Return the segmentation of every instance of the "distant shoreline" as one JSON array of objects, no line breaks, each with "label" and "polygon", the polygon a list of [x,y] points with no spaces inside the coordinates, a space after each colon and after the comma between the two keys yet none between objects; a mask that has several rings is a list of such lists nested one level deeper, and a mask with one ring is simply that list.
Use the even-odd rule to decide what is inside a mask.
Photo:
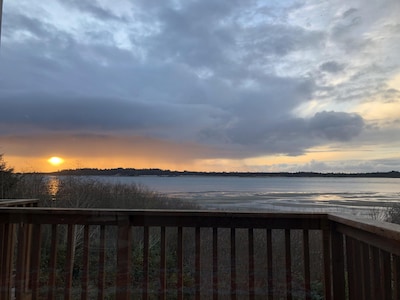
[{"label": "distant shoreline", "polygon": [[184,171],[176,171],[156,169],[144,169],[122,168],[106,169],[84,168],[80,169],[72,169],[46,173],[40,173],[47,175],[63,175],[86,176],[164,176],[168,177],[177,176],[218,176],[241,177],[320,177],[353,178],[400,178],[400,171],[380,172],[358,173],[330,173],[308,172],[206,172]]}]

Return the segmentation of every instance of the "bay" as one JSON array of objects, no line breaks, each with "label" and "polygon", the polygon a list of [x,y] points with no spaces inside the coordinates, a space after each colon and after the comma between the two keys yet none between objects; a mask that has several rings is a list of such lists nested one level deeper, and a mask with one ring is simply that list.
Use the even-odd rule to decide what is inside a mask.
[{"label": "bay", "polygon": [[178,198],[187,201],[194,202],[202,208],[207,209],[226,210],[261,211],[310,212],[340,212],[379,218],[386,208],[400,203],[400,179],[396,178],[339,178],[319,177],[315,178],[305,177],[241,177],[219,176],[178,176],[174,177],[152,176],[121,177],[117,176],[86,176],[84,177],[110,183],[137,184],[172,198]]}]

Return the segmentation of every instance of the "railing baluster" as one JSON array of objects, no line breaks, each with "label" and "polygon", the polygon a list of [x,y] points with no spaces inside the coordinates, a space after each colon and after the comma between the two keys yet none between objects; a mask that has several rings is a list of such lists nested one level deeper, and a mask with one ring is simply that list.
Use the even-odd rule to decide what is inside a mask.
[{"label": "railing baluster", "polygon": [[67,300],[71,299],[72,293],[71,295],[72,287],[73,272],[75,257],[75,237],[76,239],[75,232],[76,226],[68,223],[67,244],[66,264],[65,271],[66,269],[65,276],[65,280],[64,299]]},{"label": "railing baluster", "polygon": [[396,255],[393,255],[392,265],[393,273],[393,299],[400,299],[400,257]]},{"label": "railing baluster", "polygon": [[273,267],[273,263],[272,242],[272,231],[271,229],[267,229],[266,233],[267,245],[267,269],[268,293],[267,291],[268,296],[268,300],[273,300],[274,296],[274,284]]},{"label": "railing baluster", "polygon": [[58,228],[57,224],[53,224],[52,226],[51,233],[51,247],[50,254],[49,269],[48,290],[48,300],[51,300],[55,298],[56,282],[56,276],[57,250],[58,246],[57,239]]},{"label": "railing baluster", "polygon": [[17,241],[18,239],[17,256],[16,265],[15,288],[15,296],[16,300],[20,300],[24,299],[25,295],[25,281],[27,269],[26,268],[26,263],[27,259],[25,251],[27,246],[26,243],[28,224],[20,223],[18,230],[18,236]]},{"label": "railing baluster", "polygon": [[213,227],[212,235],[213,235],[212,251],[213,265],[213,277],[213,299],[216,300],[218,299],[218,250],[218,229],[217,227]]},{"label": "railing baluster", "polygon": [[148,226],[144,226],[143,245],[143,287],[142,294],[143,300],[148,299],[149,293],[148,289],[149,287],[149,228]]},{"label": "railing baluster", "polygon": [[361,270],[357,270],[357,265],[356,261],[358,258],[355,247],[355,243],[354,239],[350,238],[351,237],[346,236],[346,241],[347,263],[348,272],[349,290],[349,298],[352,299],[361,299],[360,296],[360,290],[358,280],[359,275],[360,277],[359,271]]},{"label": "railing baluster", "polygon": [[201,248],[201,244],[200,227],[196,227],[195,232],[195,290],[196,288],[195,294],[195,298],[196,300],[200,300],[201,280],[201,254],[200,250]]},{"label": "railing baluster", "polygon": [[291,253],[291,247],[290,230],[286,228],[285,233],[285,262],[286,268],[285,266],[286,274],[286,284],[287,292],[286,290],[287,298],[289,300],[293,299],[292,298],[292,274]]},{"label": "railing baluster", "polygon": [[249,281],[249,299],[254,299],[255,295],[255,283],[254,256],[254,233],[253,228],[249,228],[248,231],[248,269],[249,275],[248,273]]},{"label": "railing baluster", "polygon": [[392,299],[391,290],[392,290],[391,286],[392,282],[391,263],[391,258],[389,253],[385,251],[381,250],[380,249],[381,261],[382,265],[381,266],[382,276],[381,276],[383,291],[384,292],[381,299],[384,300],[390,300]]},{"label": "railing baluster", "polygon": [[166,229],[163,225],[160,230],[161,231],[160,244],[160,299],[165,300],[166,298],[166,247]]},{"label": "railing baluster", "polygon": [[31,262],[31,275],[32,273],[31,281],[31,285],[30,283],[32,294],[32,299],[39,299],[40,276],[41,254],[41,242],[42,244],[41,224],[33,224],[32,240],[35,241],[32,243]]},{"label": "railing baluster", "polygon": [[[32,243],[33,225],[28,223],[24,225],[25,229],[25,246],[24,250],[25,264],[24,285],[23,290],[24,288],[24,293],[30,294],[31,292],[31,273],[30,275],[31,267],[31,254],[33,250],[32,247]],[[28,205],[30,206],[33,204],[31,203]],[[27,296],[31,298],[31,295]]]},{"label": "railing baluster", "polygon": [[371,299],[371,286],[372,284],[370,280],[371,277],[370,272],[371,274],[370,265],[370,261],[369,246],[365,243],[361,243],[360,252],[360,253],[362,257],[361,264],[363,270],[361,274],[362,276],[363,287],[363,291],[364,299],[368,300]]},{"label": "railing baluster", "polygon": [[311,300],[311,294],[310,273],[310,258],[309,237],[309,231],[307,230],[303,230],[303,249],[304,269],[304,281],[305,299],[307,300]]},{"label": "railing baluster", "polygon": [[231,255],[230,259],[231,263],[231,298],[232,300],[236,299],[237,288],[236,277],[236,228],[231,228],[230,232],[231,234],[230,242],[231,246]]},{"label": "railing baluster", "polygon": [[332,279],[333,283],[332,285],[333,295],[333,299],[346,299],[346,290],[345,267],[344,244],[344,239],[342,234],[332,229],[331,236],[331,243],[332,265]]},{"label": "railing baluster", "polygon": [[6,258],[8,259],[6,256],[5,250],[6,238],[5,230],[6,224],[1,223],[0,226],[0,297],[1,299],[3,288],[3,282],[5,275],[3,272],[4,272],[4,266]]},{"label": "railing baluster", "polygon": [[354,279],[355,279],[356,288],[358,297],[357,299],[365,299],[363,284],[363,279],[362,281],[364,269],[362,265],[362,260],[361,245],[360,241],[354,239],[353,242],[354,252],[354,256],[355,274],[357,274]]},{"label": "railing baluster", "polygon": [[178,300],[182,300],[183,298],[183,229],[182,227],[178,227],[177,256],[177,269],[178,271],[177,282]]},{"label": "railing baluster", "polygon": [[330,249],[331,251],[330,240],[330,227],[328,231],[325,227],[322,231],[322,241],[323,245],[322,246],[323,252],[324,274],[324,280],[325,296],[325,300],[329,300],[332,299],[332,291],[331,278],[332,280],[331,273],[332,272],[331,265],[331,256]]},{"label": "railing baluster", "polygon": [[116,299],[121,300],[130,300],[130,290],[131,286],[130,281],[131,259],[131,229],[129,224],[118,224],[117,250],[117,262]]},{"label": "railing baluster", "polygon": [[372,264],[372,268],[371,272],[372,276],[371,280],[374,284],[372,286],[373,291],[372,296],[373,299],[380,299],[382,296],[383,290],[382,292],[381,277],[380,260],[379,249],[375,247],[371,246],[370,248],[371,252]]},{"label": "railing baluster", "polygon": [[99,248],[98,273],[97,279],[98,291],[98,300],[100,300],[104,299],[105,295],[104,296],[105,288],[105,225],[101,225],[100,228],[100,233]]},{"label": "railing baluster", "polygon": [[83,241],[82,266],[81,298],[81,300],[87,300],[88,298],[88,294],[89,274],[89,251],[90,247],[89,234],[89,229],[90,229],[89,225],[84,225]]},{"label": "railing baluster", "polygon": [[16,225],[7,223],[5,224],[4,233],[3,247],[2,268],[1,277],[2,281],[0,299],[10,299],[13,282],[12,278],[13,276],[13,263],[14,259],[15,237],[15,233]]}]

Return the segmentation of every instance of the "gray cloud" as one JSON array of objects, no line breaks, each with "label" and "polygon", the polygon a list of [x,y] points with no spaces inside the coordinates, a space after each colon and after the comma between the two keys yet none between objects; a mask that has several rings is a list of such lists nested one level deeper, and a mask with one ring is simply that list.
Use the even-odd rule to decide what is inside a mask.
[{"label": "gray cloud", "polygon": [[361,116],[354,114],[347,113],[341,112],[328,112],[324,111],[318,113],[310,120],[309,127],[312,134],[325,139],[331,140],[344,141],[348,141],[360,134],[365,124]]},{"label": "gray cloud", "polygon": [[[338,111],[320,111],[308,119],[292,115],[295,109],[311,100],[360,101],[378,93],[388,101],[395,101],[399,91],[389,89],[383,83],[397,68],[384,59],[372,61],[376,57],[376,39],[361,34],[370,30],[364,21],[366,12],[356,5],[337,8],[326,27],[314,27],[297,22],[293,16],[307,6],[307,2],[284,8],[282,12],[273,6],[265,7],[256,1],[245,2],[239,1],[136,1],[133,9],[123,16],[114,13],[96,1],[70,1],[60,4],[65,9],[78,10],[96,20],[67,28],[46,16],[42,18],[22,9],[6,10],[3,31],[5,39],[1,49],[0,98],[2,105],[0,112],[1,135],[9,135],[16,130],[25,131],[89,132],[97,134],[126,132],[136,135],[199,143],[229,157],[243,157],[279,153],[298,155],[312,147],[332,142],[346,143],[357,138],[366,127],[366,122],[361,115]],[[334,79],[346,76],[351,79],[337,84]],[[391,34],[399,40],[393,24]]]},{"label": "gray cloud", "polygon": [[329,61],[320,65],[319,69],[322,71],[332,73],[337,73],[343,70],[344,68],[345,67],[337,62],[333,61]]}]

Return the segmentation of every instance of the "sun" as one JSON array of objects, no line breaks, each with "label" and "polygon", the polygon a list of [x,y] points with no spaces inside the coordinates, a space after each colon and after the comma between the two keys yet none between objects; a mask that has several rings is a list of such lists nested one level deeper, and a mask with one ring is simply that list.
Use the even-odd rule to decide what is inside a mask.
[{"label": "sun", "polygon": [[59,157],[52,157],[47,160],[51,165],[56,166],[57,166],[63,163],[64,161],[65,160]]}]

